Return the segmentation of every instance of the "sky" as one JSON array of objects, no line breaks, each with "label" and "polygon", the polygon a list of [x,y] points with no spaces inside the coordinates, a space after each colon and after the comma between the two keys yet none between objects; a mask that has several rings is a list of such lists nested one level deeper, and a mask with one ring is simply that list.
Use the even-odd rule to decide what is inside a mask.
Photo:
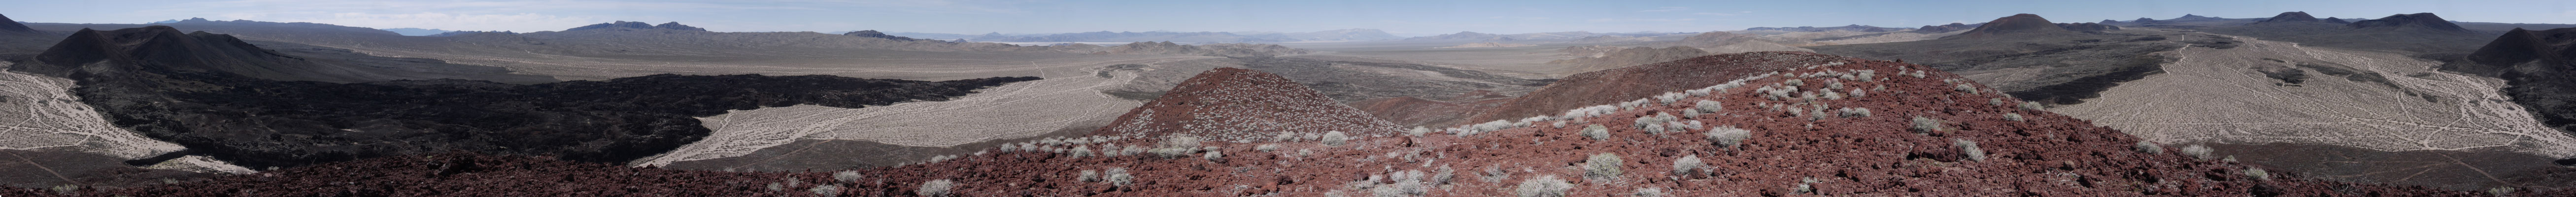
[{"label": "sky", "polygon": [[2001,0],[1938,1],[1906,0],[1640,1],[1528,1],[1362,0],[1220,1],[920,0],[819,0],[633,1],[565,0],[527,1],[251,0],[214,1],[196,0],[36,1],[9,0],[0,13],[18,21],[58,23],[137,23],[197,17],[210,19],[321,23],[372,28],[415,28],[457,30],[551,31],[612,21],[673,22],[725,32],[813,31],[828,32],[863,30],[975,34],[988,33],[1054,33],[1107,31],[1244,31],[1299,32],[1359,28],[1378,29],[1403,36],[1423,36],[1468,31],[1487,33],[1524,33],[1577,31],[1606,32],[1691,32],[1737,30],[1752,27],[1837,26],[1852,24],[1895,27],[1982,22],[2019,13],[2037,14],[2058,23],[2146,18],[2169,19],[2187,14],[2231,18],[2262,18],[2289,11],[2305,11],[2317,17],[2376,18],[2396,14],[2431,12],[2453,21],[2576,24],[2576,1],[2556,0],[2451,1],[2437,0],[2246,1],[2242,0],[2135,0],[2031,1]]}]

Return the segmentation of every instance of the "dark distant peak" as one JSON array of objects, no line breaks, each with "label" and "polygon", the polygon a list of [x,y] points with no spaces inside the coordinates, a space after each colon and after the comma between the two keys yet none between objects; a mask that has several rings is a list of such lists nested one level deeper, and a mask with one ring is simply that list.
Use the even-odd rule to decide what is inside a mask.
[{"label": "dark distant peak", "polygon": [[213,21],[203,18],[192,17],[192,18],[185,20],[177,21],[182,23],[191,22],[213,22]]},{"label": "dark distant peak", "polygon": [[708,31],[703,28],[694,27],[680,24],[676,22],[669,22],[662,24],[653,27],[665,29],[685,30],[704,31]]},{"label": "dark distant peak", "polygon": [[430,35],[425,35],[432,37],[450,37],[489,33],[492,34],[515,35],[518,33],[508,31],[453,31]]},{"label": "dark distant peak", "polygon": [[2359,21],[2346,25],[2346,27],[2358,29],[2403,30],[2426,30],[2438,32],[2473,33],[2451,22],[2447,21],[2432,13],[2417,13],[2413,14],[2401,14],[2370,20]]},{"label": "dark distant peak", "polygon": [[2348,24],[2352,22],[2346,20],[2332,17],[2330,17],[2325,19],[2321,19],[2320,22],[2323,22],[2339,24]]},{"label": "dark distant peak", "polygon": [[2514,65],[2537,60],[2552,64],[2566,64],[2576,60],[2576,54],[2568,54],[2576,51],[2576,47],[2569,47],[2576,44],[2576,28],[2564,28],[2535,31],[2516,28],[2507,32],[2469,55],[2469,59],[2476,63],[2502,67],[2510,67]]},{"label": "dark distant peak", "polygon": [[2006,35],[2031,35],[2069,33],[2068,29],[2035,14],[2018,14],[1999,18],[1961,34],[1944,38],[2000,38]]},{"label": "dark distant peak", "polygon": [[2129,22],[2143,23],[2154,22],[2158,22],[2158,20],[2150,18],[2149,18],[2142,17]]},{"label": "dark distant peak", "polygon": [[637,29],[667,29],[682,30],[707,31],[704,29],[680,24],[676,22],[671,22],[659,25],[654,25],[642,22],[616,21],[615,22],[589,25],[568,29],[564,31],[572,31],[598,29],[620,28]]},{"label": "dark distant peak", "polygon": [[202,32],[184,33],[169,26],[154,25],[145,27],[103,31],[84,29],[76,32],[37,56],[42,63],[33,65],[24,64],[10,70],[62,76],[92,63],[103,61],[119,61],[122,67],[106,67],[91,69],[79,69],[88,72],[114,72],[137,68],[132,66],[154,66],[158,69],[193,71],[227,71],[247,75],[256,75],[252,71],[263,71],[248,65],[272,65],[264,62],[281,62],[296,58],[284,56],[252,45],[232,36]]},{"label": "dark distant peak", "polygon": [[1781,31],[1804,32],[1844,31],[1879,32],[1893,31],[1897,29],[1891,29],[1879,27],[1852,24],[1843,26],[1827,27],[1799,26],[1801,27],[1757,27],[1745,29],[1752,31]]},{"label": "dark distant peak", "polygon": [[2270,23],[2293,22],[2320,22],[2320,20],[2304,12],[2285,12],[2256,23]]},{"label": "dark distant peak", "polygon": [[1934,33],[1941,33],[1972,29],[1982,24],[1975,25],[1958,23],[1950,23],[1950,24],[1935,26],[1924,26],[1914,31],[1914,32],[1927,34]]},{"label": "dark distant peak", "polygon": [[0,15],[0,33],[34,33],[39,32],[14,20],[8,18],[4,15]]},{"label": "dark distant peak", "polygon": [[920,40],[920,39],[898,36],[889,35],[873,30],[862,30],[842,34],[844,35],[864,37],[877,38],[900,41],[911,41]]},{"label": "dark distant peak", "polygon": [[2119,23],[2120,21],[2106,19],[2096,23]]}]

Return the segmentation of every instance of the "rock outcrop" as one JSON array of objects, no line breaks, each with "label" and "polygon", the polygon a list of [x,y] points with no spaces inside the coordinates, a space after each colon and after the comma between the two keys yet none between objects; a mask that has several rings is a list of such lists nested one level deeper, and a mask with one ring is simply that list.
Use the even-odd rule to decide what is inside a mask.
[{"label": "rock outcrop", "polygon": [[1235,68],[1217,68],[1197,75],[1182,82],[1157,98],[1123,115],[1092,133],[1096,136],[1115,136],[1126,139],[1160,139],[1175,135],[1189,136],[1208,141],[1254,141],[1267,140],[1281,133],[1321,133],[1337,131],[1353,136],[1390,136],[1398,134],[1398,125],[1338,102],[1289,79],[1271,73]]}]

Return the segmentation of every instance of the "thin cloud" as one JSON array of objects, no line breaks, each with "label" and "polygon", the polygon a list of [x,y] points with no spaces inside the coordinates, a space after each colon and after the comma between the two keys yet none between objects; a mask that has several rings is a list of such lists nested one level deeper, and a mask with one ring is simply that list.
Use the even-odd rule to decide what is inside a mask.
[{"label": "thin cloud", "polygon": [[1642,10],[1637,12],[1663,12],[1676,11],[1687,10],[1687,7],[1660,7],[1656,9]]}]

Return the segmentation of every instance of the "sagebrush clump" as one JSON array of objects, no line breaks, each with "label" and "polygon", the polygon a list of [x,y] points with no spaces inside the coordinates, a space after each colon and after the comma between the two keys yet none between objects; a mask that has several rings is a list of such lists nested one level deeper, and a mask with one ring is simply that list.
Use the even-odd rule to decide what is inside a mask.
[{"label": "sagebrush clump", "polygon": [[1566,196],[1566,191],[1572,189],[1573,185],[1552,175],[1546,175],[1522,181],[1515,189],[1514,192],[1517,196],[1524,197],[1562,197]]},{"label": "sagebrush clump", "polygon": [[1715,145],[1721,147],[1734,147],[1739,145],[1750,136],[1751,131],[1730,126],[1720,126],[1710,129],[1705,133],[1708,139]]},{"label": "sagebrush clump", "polygon": [[1986,159],[1986,152],[1979,148],[1976,142],[1963,139],[1954,139],[1953,145],[1962,149],[1962,153],[1966,155],[1969,160],[1976,161],[1982,161]]},{"label": "sagebrush clump", "polygon": [[2134,150],[2139,152],[2153,154],[2162,154],[2163,150],[2160,145],[2150,142],[2145,141],[2141,141],[2133,146]]},{"label": "sagebrush clump", "polygon": [[1705,163],[1695,155],[1688,155],[1674,161],[1672,173],[1676,175],[1689,175],[1698,174],[1699,170],[1705,166]]},{"label": "sagebrush clump", "polygon": [[952,196],[951,190],[954,186],[954,182],[947,179],[940,179],[931,181],[925,183],[916,190],[916,194],[922,196],[941,197]]},{"label": "sagebrush clump", "polygon": [[1322,135],[1321,140],[1324,144],[1333,146],[1337,146],[1341,145],[1346,144],[1350,137],[1346,134],[1340,131],[1330,131]]},{"label": "sagebrush clump", "polygon": [[2206,160],[2215,158],[2212,154],[2213,150],[2205,146],[2197,144],[2193,144],[2180,148],[2180,151],[2185,154],[2201,160]]},{"label": "sagebrush clump", "polygon": [[1609,137],[1609,133],[1607,132],[1607,128],[1598,124],[1593,124],[1587,126],[1582,130],[1580,134],[1598,141],[1599,140],[1607,140]]},{"label": "sagebrush clump", "polygon": [[1623,160],[1620,156],[1610,153],[1601,153],[1590,156],[1584,164],[1586,178],[1608,180],[1617,179],[1623,172]]},{"label": "sagebrush clump", "polygon": [[1941,125],[1943,121],[1920,116],[1916,116],[1911,119],[1912,125],[1911,130],[1916,132],[1918,134],[1927,134],[1936,132],[1943,129]]}]

